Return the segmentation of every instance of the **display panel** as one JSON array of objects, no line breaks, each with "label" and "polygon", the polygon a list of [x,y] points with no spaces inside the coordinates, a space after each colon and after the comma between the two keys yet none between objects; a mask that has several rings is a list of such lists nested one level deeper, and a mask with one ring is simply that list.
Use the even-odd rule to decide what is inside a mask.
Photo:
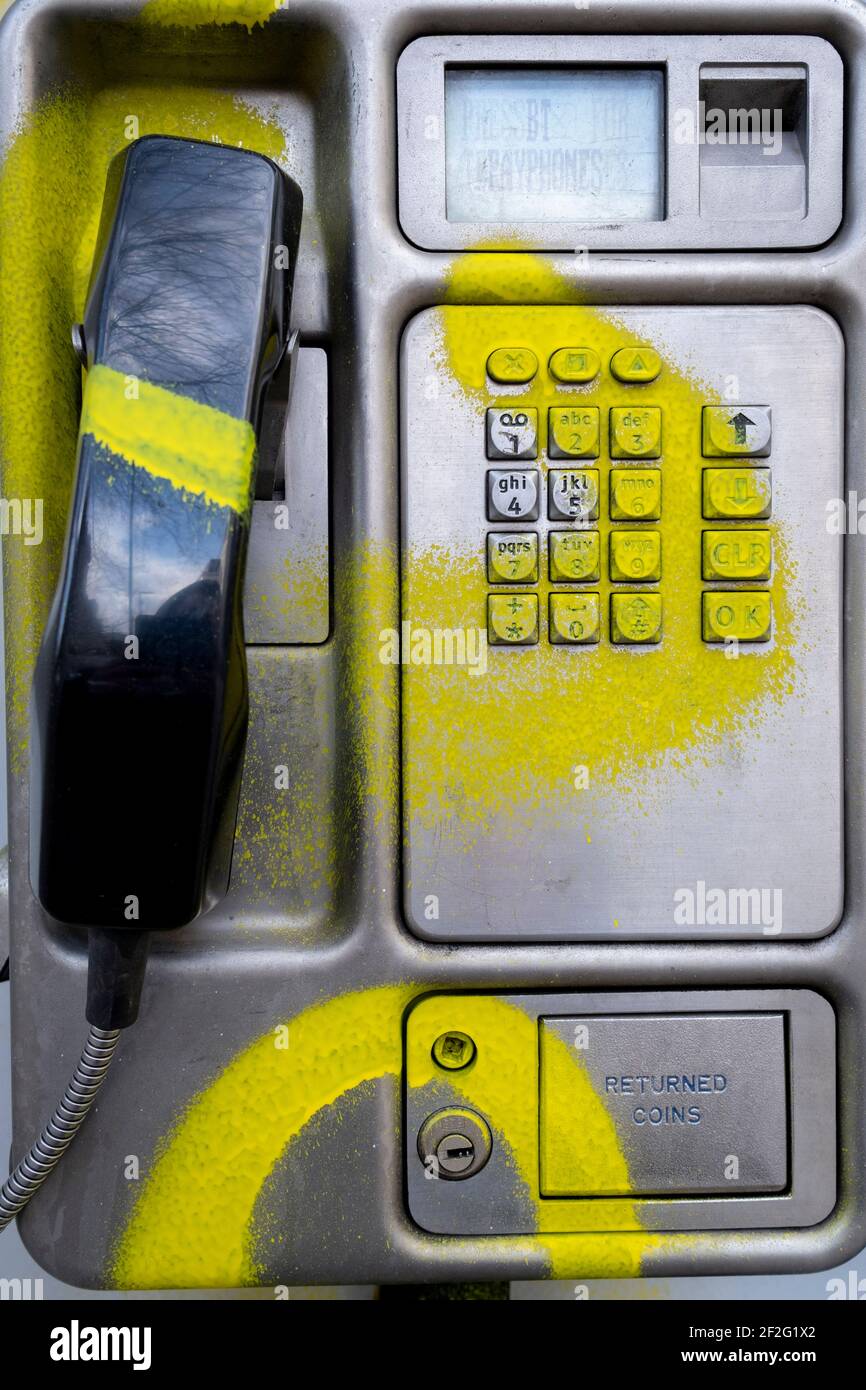
[{"label": "display panel", "polygon": [[478,68],[448,67],[445,74],[447,217],[452,222],[493,223],[548,222],[610,222],[663,219],[663,76],[661,70],[633,68],[498,67]]}]

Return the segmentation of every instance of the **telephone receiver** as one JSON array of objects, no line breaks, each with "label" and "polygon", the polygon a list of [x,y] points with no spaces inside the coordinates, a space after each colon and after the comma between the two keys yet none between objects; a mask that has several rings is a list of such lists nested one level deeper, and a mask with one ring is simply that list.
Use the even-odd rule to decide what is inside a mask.
[{"label": "telephone receiver", "polygon": [[135,142],[111,164],[85,319],[73,337],[86,369],[75,485],[60,579],[38,656],[32,706],[31,791],[31,883],[49,916],[67,925],[144,932],[182,927],[215,904],[227,892],[248,714],[248,693],[242,617],[242,587],[257,469],[272,490],[275,464],[258,448],[266,397],[289,368],[289,318],[303,202],[300,188],[268,159],[246,150],[156,135]]}]

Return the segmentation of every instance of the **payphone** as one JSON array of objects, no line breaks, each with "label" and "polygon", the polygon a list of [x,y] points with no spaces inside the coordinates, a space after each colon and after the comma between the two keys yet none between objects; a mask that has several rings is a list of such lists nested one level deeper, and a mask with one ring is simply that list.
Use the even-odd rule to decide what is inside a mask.
[{"label": "payphone", "polygon": [[[787,0],[769,16],[746,4],[627,2],[608,15],[553,2],[403,6],[392,0],[214,6],[200,17],[183,5],[29,0],[12,8],[1,33],[10,59],[54,34],[41,78],[5,97],[0,219],[4,247],[2,396],[6,494],[45,495],[46,545],[6,538],[16,1143],[26,1152],[55,1101],[80,1042],[89,928],[124,929],[99,910],[108,890],[125,903],[129,827],[147,806],[146,842],[170,841],[177,861],[152,873],[171,931],[154,933],[140,1007],[92,1115],[20,1221],[38,1259],[76,1283],[140,1288],[805,1269],[833,1263],[865,1243],[864,948],[861,546],[864,207],[859,64],[866,52],[866,7]],[[136,439],[104,434],[86,387],[81,428],[140,474],[142,441],[172,453],[203,521],[191,539],[160,503],[145,528],[155,568],[220,597],[219,706],[191,718],[157,691],[154,708],[165,734],[140,766],[123,742],[148,737],[133,706],[112,727],[121,766],[87,778],[108,724],[70,725],[77,792],[50,741],[29,739],[26,712],[54,583],[80,542],[61,554],[79,413],[79,368],[64,335],[84,314],[87,276],[106,248],[99,212],[119,168],[157,226],[165,191],[147,187],[143,161],[187,151],[213,172],[168,258],[142,235],[146,288],[128,298],[151,311],[188,255],[202,298],[160,341],[157,362],[112,364],[193,401],[179,429],[146,397]],[[207,497],[239,454],[208,438],[203,408],[242,419],[247,506],[216,527]],[[167,364],[217,345],[242,401],[206,400]],[[185,604],[176,671],[197,670],[212,625],[202,605]],[[249,246],[255,272],[222,315],[235,246]],[[37,705],[59,662],[49,642],[36,668]],[[44,393],[38,435],[24,406],[35,370]],[[117,478],[95,540],[113,550]],[[39,848],[64,860],[48,895]],[[84,316],[83,343],[93,377],[96,327]],[[260,259],[262,246],[288,250],[282,270]],[[236,679],[246,661],[249,727]]]}]

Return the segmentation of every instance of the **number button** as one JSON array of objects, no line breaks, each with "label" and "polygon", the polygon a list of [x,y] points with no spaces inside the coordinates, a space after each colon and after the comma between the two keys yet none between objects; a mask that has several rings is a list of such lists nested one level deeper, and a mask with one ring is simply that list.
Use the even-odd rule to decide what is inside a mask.
[{"label": "number button", "polygon": [[539,500],[540,476],[537,470],[489,470],[487,475],[488,483],[488,519],[494,521],[523,521],[536,520],[539,515]]},{"label": "number button", "polygon": [[487,361],[487,372],[492,380],[501,384],[526,384],[534,377],[538,369],[538,360],[535,353],[529,348],[512,347],[495,349],[490,355]]},{"label": "number button", "polygon": [[598,353],[589,348],[575,347],[565,347],[554,352],[549,361],[549,371],[556,380],[566,384],[578,384],[590,382],[599,374],[601,364]]},{"label": "number button", "polygon": [[549,637],[552,644],[581,645],[598,643],[600,638],[600,614],[598,594],[592,593],[558,594],[549,595]]},{"label": "number button", "polygon": [[662,598],[658,593],[636,594],[618,592],[611,595],[611,639],[613,643],[629,645],[642,644],[655,644],[660,641],[662,625]]},{"label": "number button", "polygon": [[610,474],[610,517],[616,521],[657,521],[661,514],[661,473],[659,469],[613,468]]},{"label": "number button", "polygon": [[550,531],[549,540],[549,577],[552,582],[596,582],[600,576],[600,553],[599,532],[594,530],[580,531]]},{"label": "number button", "polygon": [[538,578],[538,537],[536,533],[489,533],[487,539],[488,581],[493,584],[510,583],[535,583]]},{"label": "number button", "polygon": [[612,407],[610,413],[610,452],[612,458],[658,458],[661,453],[661,409],[657,407]]},{"label": "number button", "polygon": [[658,581],[661,577],[661,534],[656,530],[643,529],[639,530],[619,530],[610,532],[609,551],[610,577],[613,582]]},{"label": "number button", "polygon": [[537,409],[533,407],[491,408],[487,410],[487,458],[494,459],[528,460],[537,458]]},{"label": "number button", "polygon": [[589,521],[597,519],[599,512],[599,473],[597,469],[579,470],[551,469],[548,476],[548,513],[551,520]]},{"label": "number button", "polygon": [[537,644],[538,640],[538,598],[536,594],[513,594],[488,595],[488,640],[491,645],[521,646]]},{"label": "number button", "polygon": [[600,412],[598,407],[572,408],[553,407],[548,410],[548,453],[551,458],[597,458],[600,451]]}]

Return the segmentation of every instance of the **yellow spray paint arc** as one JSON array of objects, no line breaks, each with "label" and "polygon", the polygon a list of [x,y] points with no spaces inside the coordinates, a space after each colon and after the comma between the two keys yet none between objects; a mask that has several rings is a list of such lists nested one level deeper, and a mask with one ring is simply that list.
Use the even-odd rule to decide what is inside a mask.
[{"label": "yellow spray paint arc", "polygon": [[84,396],[81,429],[120,456],[191,495],[202,495],[210,502],[246,515],[249,509],[257,443],[251,423],[149,383],[130,378],[103,365],[95,365],[88,374]]},{"label": "yellow spray paint arc", "polygon": [[[314,1115],[364,1082],[383,1077],[400,1078],[403,1066],[402,1019],[414,991],[409,985],[392,985],[346,994],[311,1007],[288,1023],[288,1047],[279,1046],[280,1031],[266,1034],[240,1053],[204,1092],[193,1101],[163,1143],[117,1249],[111,1274],[120,1287],[229,1287],[256,1282],[254,1217],[259,1194],[284,1152]],[[507,1238],[510,1254],[517,1259],[540,1253],[551,1274],[639,1274],[641,1256],[660,1239],[638,1229],[632,1205],[622,1200],[610,1206],[612,1229],[586,1235],[552,1235],[546,1203],[535,1202],[540,1235],[532,1238]],[[459,1086],[467,1102],[485,1113],[513,1156],[516,1182],[529,1183],[537,1140],[537,1096],[497,1065],[474,1069]],[[472,999],[473,1029],[485,1038],[488,1058],[497,1040],[522,1058],[535,1048],[535,1024],[520,1010],[495,996]],[[567,1070],[579,1102],[585,1129],[597,1142],[595,1162],[623,1168],[624,1162],[603,1106],[573,1060]],[[428,1053],[410,1056],[410,1081],[422,1085],[432,1064]],[[441,1001],[442,1017],[453,1017],[453,999]]]}]

